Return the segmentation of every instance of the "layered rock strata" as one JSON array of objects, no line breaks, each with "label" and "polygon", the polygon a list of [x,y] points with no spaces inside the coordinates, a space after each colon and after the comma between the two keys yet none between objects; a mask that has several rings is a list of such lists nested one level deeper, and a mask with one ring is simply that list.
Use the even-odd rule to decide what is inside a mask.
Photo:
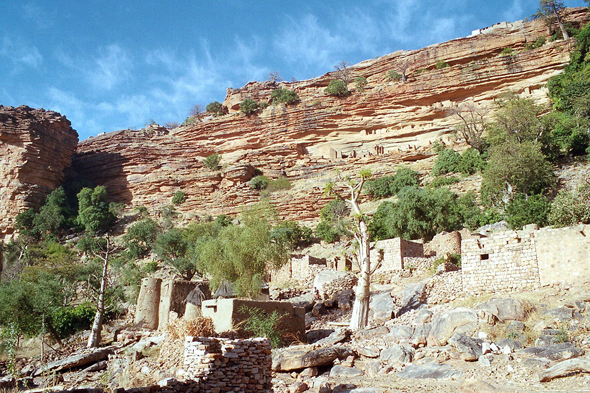
[{"label": "layered rock strata", "polygon": [[16,108],[0,105],[0,241],[12,235],[14,231],[14,221],[17,214],[28,208],[38,208],[43,204],[46,196],[63,182],[65,170],[70,166],[72,157],[78,142],[78,135],[66,117],[56,112],[22,106]]},{"label": "layered rock strata", "polygon": [[[242,206],[259,201],[259,192],[251,188],[248,182],[258,169],[271,178],[286,176],[294,186],[292,190],[273,193],[271,197],[284,217],[302,220],[315,218],[327,199],[322,194],[324,184],[335,170],[355,170],[368,165],[381,174],[395,172],[395,163],[429,157],[428,147],[434,140],[446,140],[458,120],[452,110],[472,104],[491,115],[496,97],[503,93],[511,92],[543,102],[547,100],[544,85],[550,77],[560,72],[567,64],[572,43],[560,40],[547,43],[541,47],[527,50],[527,45],[550,33],[543,21],[502,23],[476,32],[470,36],[412,51],[402,51],[350,66],[351,77],[364,76],[369,81],[363,91],[354,91],[344,99],[327,96],[323,90],[335,76],[331,73],[306,81],[279,84],[253,82],[240,89],[228,89],[225,103],[231,113],[220,117],[208,117],[199,122],[171,130],[153,127],[138,131],[119,131],[80,142],[74,161],[77,171],[98,183],[107,185],[112,198],[125,203],[156,208],[169,203],[174,192],[181,189],[189,197],[179,210],[199,215],[236,214]],[[295,105],[271,105],[257,114],[248,116],[238,112],[239,102],[248,97],[267,103],[271,93],[278,86],[296,91],[301,100]],[[581,25],[588,20],[587,8],[568,9],[567,20],[574,25]],[[202,162],[211,153],[222,154],[221,169],[217,171],[207,169]],[[388,80],[386,73],[391,70],[407,74],[407,82]]]}]

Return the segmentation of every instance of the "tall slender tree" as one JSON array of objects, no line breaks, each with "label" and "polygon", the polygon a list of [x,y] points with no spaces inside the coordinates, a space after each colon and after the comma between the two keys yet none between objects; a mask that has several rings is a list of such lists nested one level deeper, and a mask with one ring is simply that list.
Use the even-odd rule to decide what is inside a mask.
[{"label": "tall slender tree", "polygon": [[[360,270],[360,277],[355,290],[355,299],[350,326],[352,330],[364,329],[368,323],[370,292],[370,279],[372,275],[380,265],[376,264],[372,267],[370,256],[370,242],[366,216],[362,212],[359,205],[359,200],[366,181],[370,179],[372,175],[370,171],[366,170],[362,170],[359,174],[359,178],[355,179],[339,174],[334,182],[330,182],[326,184],[325,193],[335,197],[348,203],[351,207],[354,225],[353,232],[355,238],[358,243],[358,256],[357,260]],[[340,191],[343,186],[345,191]]]},{"label": "tall slender tree", "polygon": [[540,0],[538,9],[537,13],[532,16],[535,18],[543,18],[549,26],[555,22],[557,23],[562,33],[564,40],[569,40],[569,36],[563,22],[562,18],[560,14],[565,7],[563,0]]}]

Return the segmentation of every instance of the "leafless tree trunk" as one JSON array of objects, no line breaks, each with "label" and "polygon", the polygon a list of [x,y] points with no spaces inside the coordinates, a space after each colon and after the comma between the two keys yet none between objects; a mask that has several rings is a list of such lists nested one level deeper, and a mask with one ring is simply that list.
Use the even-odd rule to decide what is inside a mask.
[{"label": "leafless tree trunk", "polygon": [[555,16],[560,29],[561,29],[564,40],[569,40],[569,35],[562,21],[560,14],[560,9],[558,9],[558,7],[556,3],[556,1],[550,1],[549,4],[550,5]]},{"label": "leafless tree trunk", "polygon": [[455,130],[459,137],[476,150],[481,153],[484,152],[486,145],[483,135],[487,126],[485,119],[486,112],[472,103],[467,105],[452,109],[450,112],[460,118],[461,123]]},{"label": "leafless tree trunk", "polygon": [[358,261],[360,268],[360,277],[355,290],[355,301],[353,307],[352,316],[349,327],[353,330],[363,329],[367,326],[368,322],[370,294],[370,280],[371,276],[378,267],[378,264],[372,268],[370,257],[370,245],[368,229],[364,216],[359,206],[359,200],[364,183],[372,176],[368,171],[361,171],[360,180],[356,182],[349,178],[338,177],[337,183],[345,185],[350,193],[350,197],[346,198],[333,189],[333,185],[327,186],[327,191],[350,204],[355,225],[354,231],[354,235],[359,247],[358,256]]},{"label": "leafless tree trunk", "polygon": [[88,341],[87,348],[94,348],[99,346],[101,339],[101,334],[104,315],[105,307],[105,298],[108,285],[108,266],[111,249],[110,238],[108,234],[106,236],[106,248],[103,255],[96,255],[103,260],[103,267],[101,283],[97,305],[97,309]]}]

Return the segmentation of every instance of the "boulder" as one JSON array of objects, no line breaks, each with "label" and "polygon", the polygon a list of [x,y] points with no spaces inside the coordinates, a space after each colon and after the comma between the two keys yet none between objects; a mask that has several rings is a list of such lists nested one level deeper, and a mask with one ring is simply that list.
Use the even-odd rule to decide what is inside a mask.
[{"label": "boulder", "polygon": [[373,328],[360,330],[355,333],[355,337],[359,340],[371,340],[377,338],[382,338],[389,333],[389,329],[385,326],[378,326]]},{"label": "boulder", "polygon": [[272,351],[272,371],[288,371],[314,367],[330,365],[336,359],[343,359],[353,354],[350,349],[342,346],[336,346],[315,348],[315,346],[305,345],[289,347],[281,350]]},{"label": "boulder", "polygon": [[358,355],[369,358],[375,358],[379,357],[380,353],[379,349],[375,347],[361,347],[356,347],[355,351]]},{"label": "boulder", "polygon": [[356,377],[364,375],[364,372],[354,367],[347,367],[338,365],[334,365],[336,366],[333,366],[330,372],[330,377],[338,376],[345,377]]},{"label": "boulder", "polygon": [[401,304],[400,308],[396,314],[398,316],[418,307],[425,302],[426,292],[425,293],[426,284],[424,281],[419,283],[415,283],[409,284],[405,286],[401,293]]},{"label": "boulder", "polygon": [[305,308],[305,311],[308,312],[312,310],[315,303],[315,296],[313,292],[309,292],[302,295],[285,300],[295,305],[293,306],[296,307],[300,307]]},{"label": "boulder", "polygon": [[570,359],[579,357],[584,355],[585,353],[584,349],[577,348],[571,343],[562,343],[558,344],[552,344],[545,347],[531,347],[523,349],[518,353],[532,355],[538,357],[545,358],[556,361]]},{"label": "boulder", "polygon": [[389,330],[390,330],[386,337],[386,340],[396,343],[405,342],[409,342],[414,332],[414,328],[412,326],[402,325],[392,325]]},{"label": "boulder", "polygon": [[449,339],[456,333],[464,333],[470,336],[474,335],[476,333],[478,325],[478,317],[474,310],[464,308],[458,308],[437,316],[433,319],[427,341],[429,346],[442,346],[446,345]]},{"label": "boulder", "polygon": [[336,282],[340,280],[346,280],[351,273],[346,272],[330,270],[323,270],[315,276],[313,285],[314,291],[318,292],[323,299],[327,288],[327,287]]},{"label": "boulder", "polygon": [[433,363],[430,364],[418,365],[411,364],[405,367],[402,371],[397,373],[398,377],[409,379],[443,379],[460,376],[461,372],[448,365]]},{"label": "boulder", "polygon": [[482,350],[478,343],[468,336],[462,333],[456,333],[447,341],[454,349],[458,351],[462,359],[466,361],[477,361],[482,354]]},{"label": "boulder", "polygon": [[81,353],[70,356],[66,358],[51,362],[44,365],[37,370],[34,375],[38,376],[44,373],[49,373],[58,372],[67,369],[77,368],[99,362],[108,358],[108,355],[113,354],[116,348],[113,345],[108,347],[91,349],[92,350],[85,350]]},{"label": "boulder", "polygon": [[431,327],[430,322],[425,324],[421,325],[415,327],[413,334],[410,340],[410,344],[416,348],[418,347],[422,347],[427,345],[427,340]]},{"label": "boulder", "polygon": [[510,321],[523,321],[526,316],[526,311],[525,304],[517,299],[507,298],[494,298],[476,307],[476,310],[482,319],[486,320],[493,323],[495,321],[503,322]]},{"label": "boulder", "polygon": [[405,345],[396,345],[393,347],[381,350],[380,359],[384,361],[390,361],[400,363],[411,363],[413,359],[415,353],[414,349],[409,346]]},{"label": "boulder", "polygon": [[513,339],[509,339],[505,338],[498,341],[496,344],[499,348],[503,348],[507,346],[511,348],[510,349],[514,351],[515,350],[521,349],[523,347],[522,343],[518,341]]},{"label": "boulder", "polygon": [[574,319],[574,312],[573,308],[563,307],[564,306],[548,310],[545,314],[550,317],[559,322],[568,322]]},{"label": "boulder", "polygon": [[307,343],[311,344],[330,336],[331,334],[335,332],[335,330],[333,329],[319,329],[315,330],[311,330],[307,332]]},{"label": "boulder", "polygon": [[343,341],[349,338],[352,332],[348,329],[338,329],[328,336],[318,341],[317,340],[317,344],[324,346],[325,345],[334,345]]},{"label": "boulder", "polygon": [[393,314],[395,307],[393,299],[389,291],[387,292],[380,293],[371,296],[369,307],[370,310],[373,314],[373,318],[377,324],[381,324],[392,319]]},{"label": "boulder", "polygon": [[416,317],[416,323],[421,324],[429,323],[432,319],[433,313],[432,311],[427,309],[428,308],[423,308],[418,311],[418,313]]}]

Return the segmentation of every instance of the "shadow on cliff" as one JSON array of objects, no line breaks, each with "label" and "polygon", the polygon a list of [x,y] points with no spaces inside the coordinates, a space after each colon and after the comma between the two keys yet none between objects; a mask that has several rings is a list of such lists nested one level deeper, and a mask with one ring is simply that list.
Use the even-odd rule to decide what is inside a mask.
[{"label": "shadow on cliff", "polygon": [[72,156],[72,163],[65,180],[94,186],[103,185],[107,187],[109,198],[112,202],[122,203],[127,205],[131,203],[133,196],[129,189],[129,183],[124,169],[129,160],[120,153],[96,151],[78,152]]}]

